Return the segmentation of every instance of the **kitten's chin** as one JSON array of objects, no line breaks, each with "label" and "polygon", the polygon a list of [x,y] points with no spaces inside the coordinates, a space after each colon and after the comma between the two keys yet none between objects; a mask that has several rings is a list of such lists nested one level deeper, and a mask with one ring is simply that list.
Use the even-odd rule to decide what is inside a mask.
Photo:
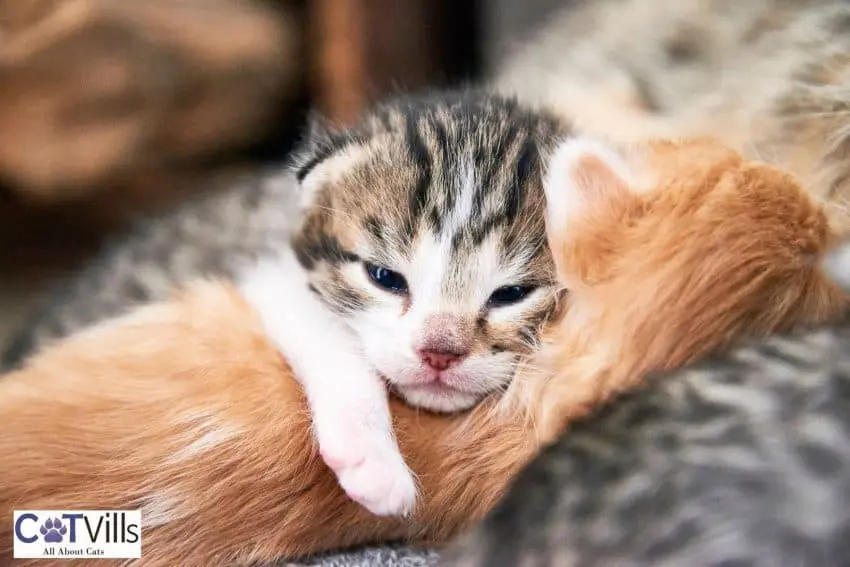
[{"label": "kitten's chin", "polygon": [[425,384],[394,385],[393,389],[405,402],[412,406],[435,412],[448,413],[462,411],[470,408],[476,404],[482,399],[481,395],[461,391],[439,382],[433,382]]}]

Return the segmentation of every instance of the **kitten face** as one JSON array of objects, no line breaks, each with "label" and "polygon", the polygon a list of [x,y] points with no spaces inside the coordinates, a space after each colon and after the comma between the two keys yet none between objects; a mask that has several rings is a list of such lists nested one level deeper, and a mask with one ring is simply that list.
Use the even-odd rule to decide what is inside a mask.
[{"label": "kitten face", "polygon": [[368,361],[409,403],[437,411],[453,411],[466,408],[509,383],[519,357],[535,346],[540,325],[553,313],[553,265],[546,245],[540,157],[549,151],[559,132],[559,124],[545,116],[529,112],[504,99],[462,95],[432,100],[409,100],[383,105],[348,132],[316,134],[295,168],[304,192],[305,218],[292,243],[301,263],[309,271],[312,286],[360,338]]}]

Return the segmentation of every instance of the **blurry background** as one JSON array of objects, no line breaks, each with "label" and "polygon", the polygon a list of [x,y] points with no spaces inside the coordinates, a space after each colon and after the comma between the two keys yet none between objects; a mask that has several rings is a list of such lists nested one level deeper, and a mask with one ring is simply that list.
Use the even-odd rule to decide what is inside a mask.
[{"label": "blurry background", "polygon": [[140,215],[150,215],[227,181],[228,177],[257,163],[283,157],[298,139],[309,109],[315,109],[339,125],[351,121],[365,105],[394,90],[471,83],[486,75],[507,50],[565,0],[123,0],[4,0],[0,5],[0,307],[0,342],[27,310],[47,280],[72,271]]}]

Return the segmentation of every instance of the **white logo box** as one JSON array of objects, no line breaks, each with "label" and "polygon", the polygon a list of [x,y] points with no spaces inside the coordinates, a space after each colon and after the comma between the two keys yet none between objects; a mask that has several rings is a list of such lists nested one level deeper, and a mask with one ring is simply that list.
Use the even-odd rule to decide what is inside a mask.
[{"label": "white logo box", "polygon": [[13,514],[13,558],[90,559],[94,558],[115,559],[141,559],[142,521],[140,510],[15,510]]}]

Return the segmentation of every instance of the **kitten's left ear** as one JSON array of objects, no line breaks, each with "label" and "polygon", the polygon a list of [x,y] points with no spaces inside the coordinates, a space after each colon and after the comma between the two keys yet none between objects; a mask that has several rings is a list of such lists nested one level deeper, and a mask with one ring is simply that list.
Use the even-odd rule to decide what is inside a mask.
[{"label": "kitten's left ear", "polygon": [[549,161],[544,182],[544,187],[547,204],[547,227],[550,232],[568,228],[572,221],[612,210],[630,199],[631,170],[624,157],[613,147],[589,138],[577,137],[567,139],[558,146]]}]

